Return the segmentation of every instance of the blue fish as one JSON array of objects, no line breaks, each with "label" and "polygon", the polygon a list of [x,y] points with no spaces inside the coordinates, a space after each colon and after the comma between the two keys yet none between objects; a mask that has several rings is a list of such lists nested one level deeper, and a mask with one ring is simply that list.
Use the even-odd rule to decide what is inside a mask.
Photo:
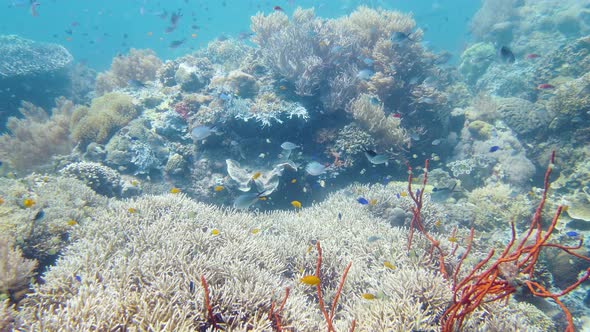
[{"label": "blue fish", "polygon": [[358,199],[357,197],[357,202],[358,202],[363,205],[365,205],[369,204],[368,200],[363,197],[359,197]]},{"label": "blue fish", "polygon": [[396,196],[399,200],[401,197],[399,193],[396,193]]},{"label": "blue fish", "polygon": [[338,214],[338,221],[341,221],[342,217],[342,215],[340,211]]},{"label": "blue fish", "polygon": [[492,153],[497,151],[501,148],[498,146],[492,146],[489,150],[490,153]]},{"label": "blue fish", "polygon": [[75,275],[75,279],[79,282],[83,281],[82,280],[81,276],[77,275]]},{"label": "blue fish", "polygon": [[579,233],[575,231],[570,231],[566,232],[566,235],[570,237],[575,237],[579,236]]}]

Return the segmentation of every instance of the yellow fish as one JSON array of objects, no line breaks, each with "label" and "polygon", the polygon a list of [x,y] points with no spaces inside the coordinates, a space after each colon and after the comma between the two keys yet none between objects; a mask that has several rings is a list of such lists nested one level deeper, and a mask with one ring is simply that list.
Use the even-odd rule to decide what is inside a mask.
[{"label": "yellow fish", "polygon": [[400,191],[400,196],[403,197],[407,197],[408,196],[407,192],[403,191],[401,193]]},{"label": "yellow fish", "polygon": [[295,178],[291,180],[291,183],[294,184],[297,182],[297,178],[296,180]]},{"label": "yellow fish", "polygon": [[374,300],[376,298],[374,294],[368,293],[365,293],[361,294],[362,297],[367,300]]},{"label": "yellow fish", "polygon": [[291,202],[291,204],[294,208],[299,209],[303,206],[302,205],[299,201],[295,200]]},{"label": "yellow fish", "polygon": [[170,193],[175,194],[177,194],[181,192],[181,189],[177,188],[178,187],[174,187],[170,189]]},{"label": "yellow fish", "polygon": [[395,269],[395,267],[392,263],[388,261],[384,261],[383,265],[388,268],[391,269]]},{"label": "yellow fish", "polygon": [[261,172],[257,172],[252,175],[252,180],[255,180],[259,178],[262,174]]},{"label": "yellow fish", "polygon": [[196,38],[198,36],[196,35],[198,34],[195,33],[191,34],[192,39],[193,38]]},{"label": "yellow fish", "polygon": [[74,226],[78,224],[78,222],[76,220],[72,219],[71,219],[67,221],[67,225],[70,226]]},{"label": "yellow fish", "polygon": [[260,230],[259,228],[255,228],[251,230],[251,233],[253,234],[257,234],[261,231]]},{"label": "yellow fish", "polygon": [[434,226],[439,227],[443,224],[442,223],[441,220],[436,220],[436,223],[435,221]]},{"label": "yellow fish", "polygon": [[452,236],[448,238],[448,241],[454,243],[455,243],[459,240],[454,236]]},{"label": "yellow fish", "polygon": [[219,192],[223,190],[225,188],[223,187],[224,186],[218,185],[213,188],[215,192]]},{"label": "yellow fish", "polygon": [[1,196],[0,199],[0,205],[4,203],[4,200]]},{"label": "yellow fish", "polygon": [[267,197],[263,196],[262,196],[258,198],[260,201],[266,201],[267,199]]},{"label": "yellow fish", "polygon": [[30,198],[27,198],[23,200],[23,205],[25,208],[29,208],[35,205],[36,204],[35,200],[34,200]]},{"label": "yellow fish", "polygon": [[215,236],[219,235],[220,233],[220,231],[218,229],[214,228],[213,230],[212,228],[211,234]]},{"label": "yellow fish", "polygon": [[374,206],[377,204],[377,199],[370,199],[369,201],[369,205]]},{"label": "yellow fish", "polygon": [[320,283],[320,279],[317,276],[313,275],[308,275],[301,278],[300,277],[300,282],[305,284],[314,286],[319,284]]},{"label": "yellow fish", "polygon": [[139,211],[135,208],[131,207],[127,209],[128,213],[133,213],[131,214],[136,213]]},{"label": "yellow fish", "polygon": [[131,183],[131,185],[137,187],[139,184],[140,183],[136,180],[132,180]]}]

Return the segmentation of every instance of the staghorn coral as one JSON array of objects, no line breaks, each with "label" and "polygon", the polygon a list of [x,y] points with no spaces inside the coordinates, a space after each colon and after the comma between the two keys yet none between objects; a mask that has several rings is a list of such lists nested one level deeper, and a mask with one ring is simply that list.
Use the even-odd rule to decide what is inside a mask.
[{"label": "staghorn coral", "polygon": [[[0,196],[4,199],[4,203],[0,206],[0,230],[3,234],[15,239],[16,243],[22,250],[26,257],[38,259],[43,264],[50,263],[48,259],[54,257],[73,239],[71,231],[76,228],[76,224],[81,224],[89,221],[89,216],[92,210],[106,203],[106,199],[98,195],[79,180],[60,177],[33,175],[17,180],[0,178]],[[23,208],[22,201],[27,198],[34,199],[35,205],[31,208]],[[44,216],[37,220],[33,219],[40,210],[44,211]]]},{"label": "staghorn coral", "polygon": [[31,278],[35,275],[34,271],[37,266],[37,261],[23,258],[21,248],[14,248],[14,241],[5,235],[0,236],[0,296],[10,296],[12,300],[21,296],[17,295],[17,294],[27,289]]},{"label": "staghorn coral", "polygon": [[98,74],[96,79],[95,92],[99,96],[117,89],[127,87],[131,79],[140,82],[152,81],[156,79],[156,74],[158,70],[162,65],[162,61],[156,56],[155,52],[149,49],[145,49],[141,50],[132,48],[127,55],[119,56],[115,57],[112,62],[111,67],[107,72]]},{"label": "staghorn coral", "polygon": [[139,110],[133,103],[132,98],[127,95],[118,93],[109,93],[94,99],[93,100],[90,108],[77,108],[73,116],[72,139],[83,147],[86,147],[90,142],[104,143],[119,129],[128,123],[139,114]]},{"label": "staghorn coral", "polygon": [[309,117],[307,110],[300,103],[285,101],[272,92],[259,93],[254,100],[236,97],[232,98],[229,102],[224,105],[226,111],[222,115],[222,121],[226,121],[234,119],[238,119],[246,121],[253,119],[263,127],[270,126],[274,122],[282,124],[285,118],[291,119],[296,118],[306,121]]},{"label": "staghorn coral", "polygon": [[527,217],[531,214],[532,208],[531,202],[523,195],[512,195],[514,189],[508,185],[504,184],[496,183],[472,190],[468,195],[467,201],[475,210],[475,219],[472,226],[477,230],[486,231],[490,231],[496,229],[505,229],[508,222],[515,222],[519,224],[528,222]]},{"label": "staghorn coral", "polygon": [[[356,199],[354,187],[331,195],[326,202],[303,209],[297,213],[279,211],[267,214],[253,214],[224,210],[190,200],[182,195],[147,196],[134,201],[112,201],[108,208],[95,215],[95,222],[82,225],[76,235],[84,240],[73,243],[67,253],[45,275],[46,284],[35,286],[35,292],[25,299],[18,314],[18,328],[23,329],[110,329],[115,328],[140,329],[161,326],[176,330],[194,330],[210,328],[211,321],[205,310],[204,290],[199,285],[199,277],[204,276],[208,283],[212,314],[224,328],[232,330],[272,330],[271,321],[268,316],[271,301],[282,294],[285,287],[290,287],[290,294],[281,313],[281,323],[284,328],[295,326],[306,331],[325,329],[325,321],[315,302],[316,289],[297,282],[301,276],[312,273],[316,266],[317,254],[306,249],[316,240],[321,241],[323,250],[321,283],[326,302],[332,302],[343,268],[351,260],[352,264],[343,288],[333,323],[335,330],[346,330],[355,318],[358,330],[421,330],[437,329],[437,318],[452,295],[448,282],[439,275],[428,257],[428,242],[419,235],[415,240],[412,255],[407,254],[406,230],[391,227],[382,219],[372,217],[370,209],[360,209],[351,203]],[[518,306],[509,303],[510,309],[498,316],[492,310],[488,315],[499,322],[518,322],[516,326],[524,330],[538,328],[538,321],[518,321],[515,317],[523,312]],[[376,300],[365,300],[362,293],[376,294]],[[376,235],[381,239],[367,244],[367,239]],[[450,248],[451,243],[442,239],[441,246]],[[390,268],[384,266],[383,261],[393,262]],[[137,212],[131,214],[126,211],[133,206]],[[218,229],[218,235],[211,234],[212,229]],[[474,326],[481,325],[475,316]],[[337,229],[340,236],[332,236]],[[340,212],[343,220],[335,217]],[[261,230],[254,235],[252,229]]]},{"label": "staghorn coral", "polygon": [[380,149],[385,150],[399,150],[409,140],[406,132],[400,125],[400,119],[385,114],[383,104],[376,100],[376,97],[366,94],[361,94],[360,96],[351,101],[348,106],[347,110],[353,117],[356,123],[362,128],[372,134]]},{"label": "staghorn coral", "polygon": [[48,164],[52,156],[71,153],[73,146],[70,136],[70,118],[74,111],[74,103],[64,98],[58,98],[55,102],[56,106],[49,115],[43,109],[25,101],[19,110],[24,118],[9,117],[7,127],[10,133],[0,136],[0,159],[5,162],[15,171],[26,174],[45,164]]}]

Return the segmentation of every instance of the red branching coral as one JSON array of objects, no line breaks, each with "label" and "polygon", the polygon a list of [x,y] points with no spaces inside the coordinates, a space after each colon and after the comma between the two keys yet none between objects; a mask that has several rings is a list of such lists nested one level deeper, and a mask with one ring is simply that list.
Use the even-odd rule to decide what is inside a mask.
[{"label": "red branching coral", "polygon": [[490,250],[487,256],[472,269],[461,281],[457,282],[457,278],[461,264],[469,253],[473,239],[473,229],[471,232],[468,246],[452,276],[454,294],[452,303],[443,314],[441,322],[443,332],[450,332],[461,327],[464,321],[470,314],[484,303],[505,299],[525,285],[533,295],[545,298],[550,298],[561,307],[566,317],[567,323],[566,332],[574,332],[574,325],[571,313],[558,298],[570,292],[590,277],[590,268],[587,269],[584,275],[571,285],[558,293],[551,293],[540,283],[532,280],[541,250],[545,247],[557,248],[571,255],[590,262],[590,258],[573,252],[582,246],[582,239],[578,246],[567,246],[555,243],[548,243],[564,207],[559,206],[556,211],[547,230],[543,231],[541,223],[542,211],[545,204],[549,187],[549,179],[555,158],[555,152],[553,152],[545,175],[543,195],[529,226],[528,230],[515,247],[516,237],[514,224],[512,222],[512,237],[499,257],[489,264],[494,254],[494,249]]}]

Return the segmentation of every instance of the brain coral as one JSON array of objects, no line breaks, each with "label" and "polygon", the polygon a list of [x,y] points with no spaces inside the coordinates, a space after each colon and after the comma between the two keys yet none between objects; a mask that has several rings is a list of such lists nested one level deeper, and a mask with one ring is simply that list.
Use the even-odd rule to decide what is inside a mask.
[{"label": "brain coral", "polygon": [[[297,282],[302,276],[313,273],[318,257],[312,245],[320,239],[323,250],[321,281],[326,302],[331,303],[345,265],[352,262],[335,314],[333,327],[340,331],[348,329],[355,318],[358,330],[368,331],[403,330],[437,330],[437,318],[451,297],[448,283],[436,271],[436,267],[429,262],[427,242],[421,237],[415,238],[413,254],[408,255],[405,229],[390,227],[384,220],[372,217],[368,208],[358,208],[354,187],[332,195],[326,202],[295,212],[256,214],[221,209],[193,201],[182,195],[146,196],[134,201],[111,201],[106,209],[96,213],[94,222],[82,225],[75,234],[76,241],[58,263],[46,273],[43,285],[36,286],[35,293],[26,298],[18,314],[19,329],[109,330],[116,327],[133,330],[147,330],[164,327],[171,330],[205,330],[211,328],[204,306],[204,292],[199,280],[202,275],[208,281],[213,312],[229,331],[273,330],[268,314],[272,300],[281,300],[286,286],[292,289],[281,315],[283,327],[295,326],[302,331],[319,331],[326,327],[317,302],[315,288]],[[471,326],[490,328],[511,324],[525,330],[537,328],[545,320],[516,319],[523,312],[511,303],[508,310],[491,310],[487,319],[470,321]],[[374,301],[361,296],[368,293],[376,295]],[[443,240],[440,244],[446,247],[449,243]]]}]

